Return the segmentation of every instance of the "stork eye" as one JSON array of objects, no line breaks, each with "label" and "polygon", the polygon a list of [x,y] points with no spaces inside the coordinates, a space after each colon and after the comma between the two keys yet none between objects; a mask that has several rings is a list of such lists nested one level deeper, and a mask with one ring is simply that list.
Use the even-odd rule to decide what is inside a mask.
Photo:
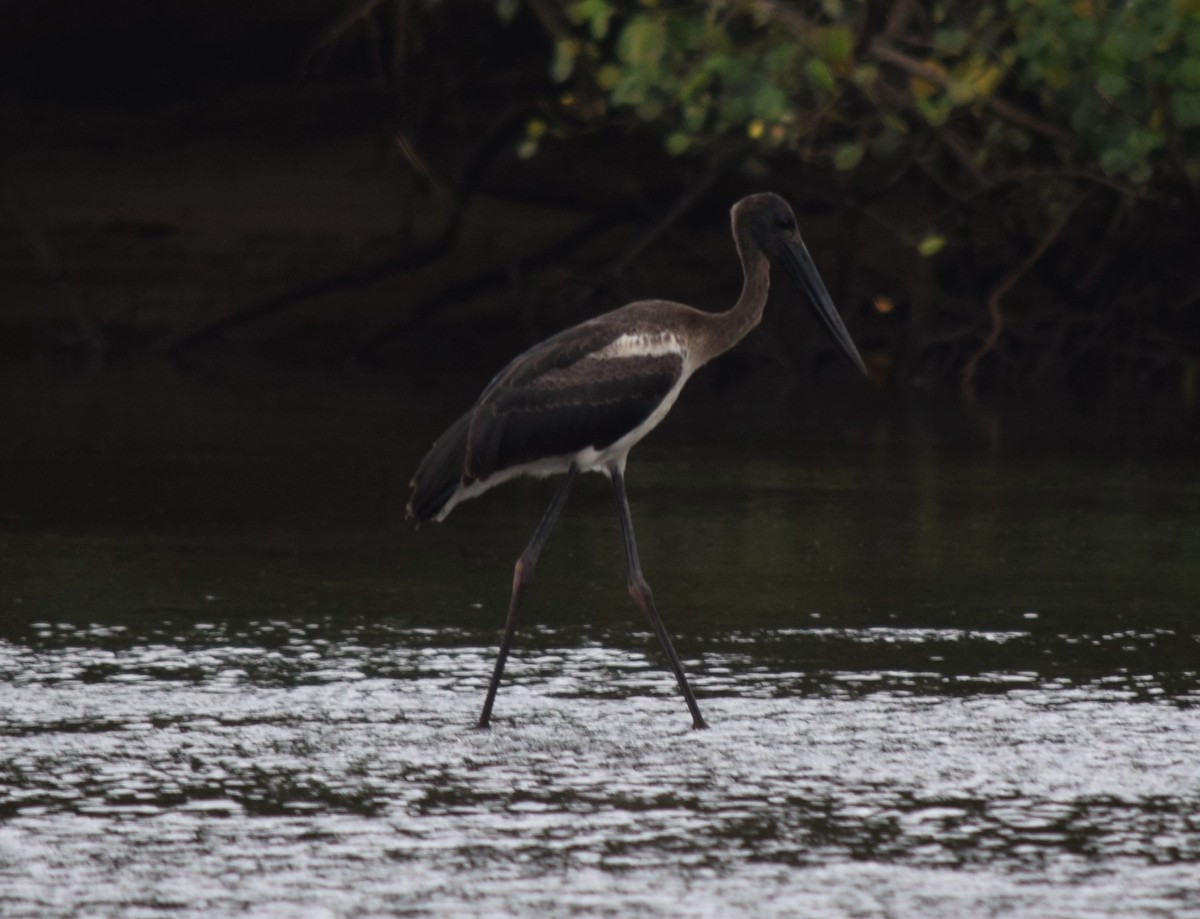
[{"label": "stork eye", "polygon": [[779,215],[774,218],[775,228],[783,230],[790,230],[796,228],[795,220],[789,215]]}]

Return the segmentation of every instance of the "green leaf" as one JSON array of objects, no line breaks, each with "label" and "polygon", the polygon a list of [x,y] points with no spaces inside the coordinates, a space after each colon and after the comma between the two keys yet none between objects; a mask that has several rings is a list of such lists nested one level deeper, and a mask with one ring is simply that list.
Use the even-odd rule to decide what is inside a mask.
[{"label": "green leaf", "polygon": [[627,71],[621,73],[619,79],[612,88],[611,93],[613,102],[619,105],[640,105],[646,97],[647,89],[647,83],[638,72],[631,73]]},{"label": "green leaf", "polygon": [[683,122],[686,129],[692,133],[700,132],[708,118],[709,110],[707,99],[702,99],[684,106],[683,113]]},{"label": "green leaf", "polygon": [[505,23],[510,23],[515,19],[520,7],[520,0],[496,0],[496,9],[498,17]]},{"label": "green leaf", "polygon": [[947,96],[953,105],[964,105],[972,101],[976,98],[976,93],[974,88],[971,84],[961,80],[955,79],[950,79],[947,84],[946,89]]},{"label": "green leaf", "polygon": [[1164,144],[1164,138],[1161,132],[1145,129],[1135,129],[1127,134],[1125,147],[1140,158],[1144,158],[1148,153],[1161,148]]},{"label": "green leaf", "polygon": [[758,117],[768,121],[774,121],[778,119],[786,112],[788,104],[788,97],[779,87],[767,84],[762,86],[754,95],[752,105],[754,114]]},{"label": "green leaf", "polygon": [[1105,71],[1100,73],[1097,78],[1096,85],[1100,93],[1107,97],[1114,97],[1119,95],[1124,92],[1128,85],[1124,76],[1120,73],[1113,71]]},{"label": "green leaf", "polygon": [[1191,90],[1200,90],[1200,57],[1189,57],[1180,62],[1175,75],[1175,79],[1180,88]]},{"label": "green leaf", "polygon": [[952,105],[948,96],[940,97],[915,97],[914,102],[917,110],[926,120],[930,124],[936,127],[940,127],[945,123],[952,111]]},{"label": "green leaf", "polygon": [[835,84],[835,79],[832,72],[826,64],[821,60],[817,58],[810,58],[806,65],[806,69],[811,79],[817,86],[826,91],[833,91]]},{"label": "green leaf", "polygon": [[727,77],[734,69],[734,61],[731,55],[723,53],[717,53],[709,56],[703,63],[702,66],[705,71],[712,74],[723,77]]},{"label": "green leaf", "polygon": [[526,137],[518,144],[516,151],[517,155],[520,159],[530,159],[538,152],[539,144],[538,138]]},{"label": "green leaf", "polygon": [[600,66],[596,72],[596,76],[597,84],[606,91],[611,90],[617,85],[621,78],[622,74],[621,69],[614,64],[607,63]]},{"label": "green leaf", "polygon": [[874,89],[880,74],[879,69],[876,65],[870,64],[861,64],[856,67],[852,73],[851,78],[854,83],[862,89],[869,91]]},{"label": "green leaf", "polygon": [[1114,45],[1124,59],[1128,61],[1140,61],[1147,57],[1152,49],[1153,37],[1149,35],[1143,30],[1129,28],[1117,31],[1114,36]]},{"label": "green leaf", "polygon": [[667,43],[667,31],[661,19],[647,15],[639,15],[630,20],[622,32],[618,44],[618,51],[620,58],[635,67],[652,70],[657,70],[665,52]]},{"label": "green leaf", "polygon": [[966,47],[970,38],[970,33],[964,28],[955,27],[936,30],[933,39],[934,47],[943,53],[953,56],[958,56]]},{"label": "green leaf", "polygon": [[853,52],[854,40],[853,35],[849,29],[833,26],[821,29],[818,34],[817,47],[818,52],[823,60],[831,64],[837,65],[849,61]]},{"label": "green leaf", "polygon": [[920,255],[927,258],[934,256],[943,249],[946,243],[945,237],[935,233],[929,233],[917,244],[917,250]]},{"label": "green leaf", "polygon": [[1133,159],[1123,147],[1114,147],[1106,150],[1102,153],[1099,160],[1101,168],[1109,175],[1127,172],[1134,164]]},{"label": "green leaf", "polygon": [[676,156],[683,154],[692,146],[692,137],[684,132],[678,131],[670,134],[666,139],[665,145],[667,150],[671,155]]},{"label": "green leaf", "polygon": [[1191,92],[1180,90],[1173,93],[1171,97],[1172,112],[1176,123],[1182,128],[1191,128],[1200,126],[1200,92]]},{"label": "green leaf", "polygon": [[1070,43],[1080,49],[1089,49],[1095,45],[1098,37],[1096,23],[1091,19],[1074,18],[1068,23],[1064,33]]},{"label": "green leaf", "polygon": [[605,38],[608,32],[611,18],[615,11],[610,0],[579,0],[569,6],[567,12],[569,19],[576,24],[586,23],[593,37],[597,40],[601,40]]},{"label": "green leaf", "polygon": [[763,59],[767,72],[771,74],[774,79],[785,77],[796,69],[797,63],[801,56],[808,53],[797,43],[787,42],[770,50]]},{"label": "green leaf", "polygon": [[840,171],[848,171],[854,169],[862,160],[865,150],[861,143],[848,143],[840,146],[834,151],[833,160],[835,168]]},{"label": "green leaf", "polygon": [[562,39],[555,43],[554,55],[550,70],[551,77],[557,82],[562,83],[569,79],[574,69],[579,50],[579,43],[573,39]]}]

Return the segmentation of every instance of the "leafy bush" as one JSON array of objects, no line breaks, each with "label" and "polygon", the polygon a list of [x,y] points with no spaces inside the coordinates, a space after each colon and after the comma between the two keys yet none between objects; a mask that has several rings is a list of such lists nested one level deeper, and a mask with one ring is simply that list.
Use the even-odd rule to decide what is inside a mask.
[{"label": "leafy bush", "polygon": [[557,81],[600,92],[608,107],[590,106],[589,117],[604,117],[609,107],[656,128],[673,154],[704,150],[735,137],[766,151],[788,150],[844,170],[919,154],[931,143],[955,143],[962,164],[988,178],[1017,163],[1052,164],[1135,185],[1161,180],[1183,180],[1200,187],[1200,0],[1008,0],[1007,4],[899,3],[884,17],[872,19],[871,5],[853,0],[792,4],[779,0],[704,3],[604,0],[574,0],[564,6],[570,29],[557,35],[551,73]]}]

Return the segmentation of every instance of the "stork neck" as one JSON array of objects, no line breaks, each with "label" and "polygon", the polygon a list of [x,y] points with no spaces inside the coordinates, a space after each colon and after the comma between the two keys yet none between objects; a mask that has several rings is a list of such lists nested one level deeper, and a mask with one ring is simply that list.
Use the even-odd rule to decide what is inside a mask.
[{"label": "stork neck", "polygon": [[754,244],[746,244],[740,237],[737,244],[744,275],[742,291],[737,301],[732,308],[713,317],[710,349],[712,357],[722,354],[734,346],[760,323],[769,292],[770,264],[765,254]]}]

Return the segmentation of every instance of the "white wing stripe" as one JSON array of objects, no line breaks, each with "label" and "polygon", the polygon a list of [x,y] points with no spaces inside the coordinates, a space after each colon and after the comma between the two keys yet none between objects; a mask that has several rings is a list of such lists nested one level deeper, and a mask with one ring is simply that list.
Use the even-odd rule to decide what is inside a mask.
[{"label": "white wing stripe", "polygon": [[686,358],[687,350],[685,341],[673,332],[638,332],[636,333],[623,333],[603,348],[588,356],[594,359],[644,357],[657,357],[671,355],[676,355]]}]

